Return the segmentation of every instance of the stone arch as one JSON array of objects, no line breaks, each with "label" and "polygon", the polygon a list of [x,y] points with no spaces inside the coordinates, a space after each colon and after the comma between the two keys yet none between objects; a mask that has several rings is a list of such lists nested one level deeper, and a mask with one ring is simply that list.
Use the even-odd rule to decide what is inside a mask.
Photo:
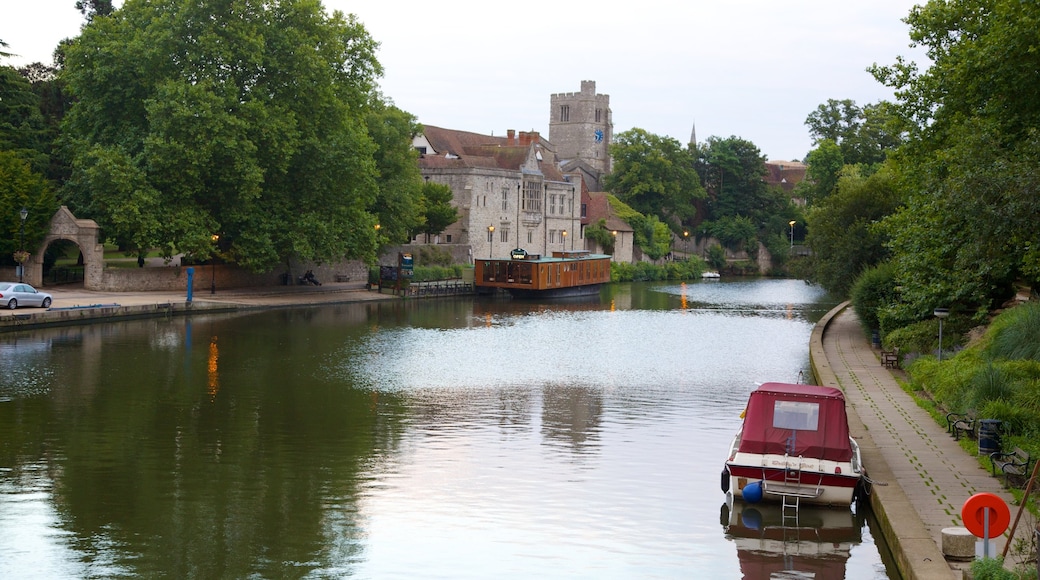
[{"label": "stone arch", "polygon": [[77,219],[66,206],[61,206],[51,219],[48,232],[37,251],[32,254],[25,266],[24,277],[28,283],[38,286],[42,286],[43,274],[44,252],[49,245],[58,240],[67,240],[76,243],[83,255],[84,267],[84,289],[98,289],[101,285],[104,268],[104,255],[103,246],[98,243],[99,225],[92,219]]}]

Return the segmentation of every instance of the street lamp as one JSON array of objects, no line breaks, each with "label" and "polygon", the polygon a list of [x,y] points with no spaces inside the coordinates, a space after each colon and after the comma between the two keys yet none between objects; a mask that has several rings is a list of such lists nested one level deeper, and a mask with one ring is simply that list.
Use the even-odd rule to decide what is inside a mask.
[{"label": "street lamp", "polygon": [[617,245],[617,237],[618,231],[614,230],[613,229],[612,234],[614,242],[614,252],[616,255]]},{"label": "street lamp", "polygon": [[[19,250],[24,252],[24,236],[25,222],[28,215],[28,211],[24,206],[19,213],[21,221],[20,232],[20,245]],[[24,262],[19,262],[19,281],[21,284],[24,280]]]},{"label": "street lamp", "polygon": [[936,308],[933,312],[934,316],[939,319],[939,327],[938,338],[939,344],[938,357],[938,361],[942,362],[942,352],[943,342],[942,338],[943,328],[943,320],[949,316],[949,308]]},{"label": "street lamp", "polygon": [[793,251],[793,244],[794,226],[796,222],[795,220],[791,220],[789,223],[790,227],[790,246]]},{"label": "street lamp", "polygon": [[688,248],[688,239],[689,233],[688,229],[683,231],[684,243],[684,253],[687,260],[689,259]]},{"label": "street lamp", "polygon": [[[211,294],[215,294],[215,262],[216,254],[214,251],[214,255],[211,258]],[[213,235],[212,240],[215,246],[219,239],[219,235]]]},{"label": "street lamp", "polygon": [[489,232],[488,238],[490,243],[489,254],[489,259],[491,259],[493,255],[493,233],[495,229],[494,226],[488,226],[488,234]]},{"label": "street lamp", "polygon": [[566,250],[566,241],[568,233],[566,230],[562,230],[563,244],[563,249]]}]

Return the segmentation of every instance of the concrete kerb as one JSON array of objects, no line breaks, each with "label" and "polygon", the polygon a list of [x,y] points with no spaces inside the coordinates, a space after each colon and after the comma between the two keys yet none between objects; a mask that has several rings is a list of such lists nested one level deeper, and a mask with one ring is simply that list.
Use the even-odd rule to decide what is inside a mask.
[{"label": "concrete kerb", "polygon": [[215,296],[197,292],[193,301],[188,303],[184,294],[168,293],[98,293],[83,291],[73,293],[74,298],[60,297],[55,291],[55,302],[64,306],[45,310],[29,308],[0,312],[0,332],[14,331],[53,326],[84,324],[109,320],[188,315],[194,313],[212,313],[247,310],[307,307],[325,304],[340,304],[395,299],[395,296],[366,291],[362,285],[343,285],[314,288],[295,287],[250,289],[235,291],[223,291]]},{"label": "concrete kerb", "polygon": [[[940,549],[928,532],[922,520],[896,479],[890,468],[854,408],[849,408],[850,433],[859,443],[863,460],[872,481],[879,482],[872,486],[869,497],[871,506],[883,531],[883,536],[893,555],[896,566],[903,578],[908,580],[925,579],[955,579],[963,577],[961,573],[952,569],[947,563]],[[838,305],[824,316],[813,329],[810,339],[810,364],[818,385],[837,387],[844,390],[825,355],[823,340],[826,329],[831,320],[850,305],[847,301]]]}]

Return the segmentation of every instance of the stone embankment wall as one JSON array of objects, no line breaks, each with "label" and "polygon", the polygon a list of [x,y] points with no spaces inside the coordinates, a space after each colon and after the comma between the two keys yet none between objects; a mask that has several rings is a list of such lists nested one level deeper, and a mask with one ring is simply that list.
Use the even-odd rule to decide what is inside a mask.
[{"label": "stone embankment wall", "polygon": [[[296,279],[308,269],[313,270],[317,279],[324,283],[342,281],[367,282],[367,267],[361,261],[347,261],[335,264],[315,265],[294,265],[292,272],[279,271],[257,274],[233,265],[203,265],[189,266],[194,268],[193,287],[195,292],[204,292],[212,288],[225,289],[274,286],[284,284],[286,280],[285,274],[289,274],[289,283],[296,283]],[[139,268],[105,268],[100,286],[90,290],[113,292],[170,291],[187,290],[188,266],[171,265]]]}]

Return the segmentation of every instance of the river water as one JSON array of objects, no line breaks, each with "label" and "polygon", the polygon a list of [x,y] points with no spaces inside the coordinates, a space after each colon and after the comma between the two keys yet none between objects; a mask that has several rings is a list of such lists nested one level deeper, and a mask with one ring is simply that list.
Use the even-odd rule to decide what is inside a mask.
[{"label": "river water", "polygon": [[869,516],[840,510],[804,511],[799,529],[780,528],[767,507],[730,509],[719,487],[721,468],[748,393],[758,381],[796,382],[808,373],[808,342],[813,323],[835,304],[821,290],[793,280],[610,285],[598,299],[547,303],[472,298],[399,301],[130,321],[0,335],[0,577],[457,578],[767,578],[781,570],[801,570],[802,577],[866,579],[889,578]]}]

